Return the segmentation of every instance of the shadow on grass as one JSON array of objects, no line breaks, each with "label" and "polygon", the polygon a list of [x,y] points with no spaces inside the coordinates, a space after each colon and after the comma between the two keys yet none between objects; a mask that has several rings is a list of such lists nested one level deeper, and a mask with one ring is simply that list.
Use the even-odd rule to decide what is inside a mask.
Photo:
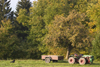
[{"label": "shadow on grass", "polygon": [[59,60],[59,61],[55,63],[68,63],[68,61],[64,60]]},{"label": "shadow on grass", "polygon": [[90,64],[93,65],[100,65],[100,63],[92,63],[94,64]]}]

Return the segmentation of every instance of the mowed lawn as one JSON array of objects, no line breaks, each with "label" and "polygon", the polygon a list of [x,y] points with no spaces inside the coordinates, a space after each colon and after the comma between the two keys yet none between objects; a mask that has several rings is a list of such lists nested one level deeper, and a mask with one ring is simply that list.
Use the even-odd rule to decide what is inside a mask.
[{"label": "mowed lawn", "polygon": [[0,60],[0,67],[100,67],[100,61],[94,61],[94,63],[92,64],[81,65],[77,64],[70,64],[66,61],[60,61],[56,62],[52,63],[54,62],[49,63],[45,63],[45,61],[39,60],[16,60],[15,63],[10,63],[11,60]]}]

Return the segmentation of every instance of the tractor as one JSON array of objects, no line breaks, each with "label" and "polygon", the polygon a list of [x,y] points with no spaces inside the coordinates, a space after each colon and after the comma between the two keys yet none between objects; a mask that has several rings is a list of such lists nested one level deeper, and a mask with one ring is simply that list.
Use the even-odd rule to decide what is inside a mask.
[{"label": "tractor", "polygon": [[74,54],[72,55],[70,55],[68,60],[69,64],[79,63],[80,65],[91,64],[93,63],[94,58],[95,57],[91,55],[87,55],[79,54],[81,55]]}]

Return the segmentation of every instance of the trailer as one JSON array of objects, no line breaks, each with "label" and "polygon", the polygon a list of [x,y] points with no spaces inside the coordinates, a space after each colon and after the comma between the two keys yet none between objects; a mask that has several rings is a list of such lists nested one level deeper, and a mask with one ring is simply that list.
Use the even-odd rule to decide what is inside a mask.
[{"label": "trailer", "polygon": [[41,59],[44,60],[45,60],[46,63],[50,63],[51,61],[56,62],[58,62],[58,60],[63,60],[64,58],[64,56],[54,55],[41,55]]}]

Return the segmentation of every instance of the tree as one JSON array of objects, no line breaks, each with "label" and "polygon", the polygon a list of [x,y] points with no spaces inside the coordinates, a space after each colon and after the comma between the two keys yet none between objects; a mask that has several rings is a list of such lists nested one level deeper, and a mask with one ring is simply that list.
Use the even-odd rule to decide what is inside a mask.
[{"label": "tree", "polygon": [[[30,33],[28,38],[30,42],[31,46],[33,43],[33,46],[39,46],[37,49],[41,50],[41,52],[45,52],[50,51],[47,49],[49,48],[44,46],[46,46],[44,42],[43,44],[42,40],[46,38],[43,37],[47,34],[48,34],[49,30],[48,29],[49,24],[51,24],[54,19],[55,16],[57,15],[61,15],[65,16],[69,14],[69,10],[70,12],[73,8],[74,9],[75,4],[76,6],[77,0],[37,0],[39,1],[34,1],[33,3],[33,7],[30,8],[30,16],[31,18],[29,23],[30,27]],[[44,49],[45,47],[45,51]]]},{"label": "tree", "polygon": [[[27,31],[28,31],[28,25],[27,24],[25,25],[25,23],[28,23],[29,17],[28,17],[30,12],[29,12],[29,10],[31,6],[31,3],[30,0],[21,0],[21,1],[18,1],[17,8],[16,8],[16,16],[17,16],[17,21],[16,22],[17,23],[17,32],[19,33],[17,34],[19,38],[22,38],[22,40],[24,39],[25,40],[28,35]],[[26,14],[24,15],[24,14]],[[22,11],[21,11],[22,10]],[[25,12],[24,11],[25,11]],[[21,14],[22,13],[22,14]],[[25,38],[25,39],[24,38]]]},{"label": "tree", "polygon": [[10,15],[11,10],[10,5],[10,0],[9,1],[5,0],[0,0],[0,23],[1,25],[1,20],[8,19]]},{"label": "tree", "polygon": [[29,43],[25,42],[27,40],[23,40],[22,42],[21,37],[20,39],[17,35],[17,32],[15,30],[15,24],[14,26],[10,20],[5,20],[1,22],[3,23],[2,24],[0,28],[0,59],[8,59],[6,58],[17,59],[15,58],[19,59],[22,58],[26,58],[28,52],[27,51],[28,45],[27,44]]},{"label": "tree", "polygon": [[30,0],[21,0],[20,2],[19,0],[16,8],[17,13],[19,13],[19,10],[22,9],[26,9],[28,14],[29,12],[29,10],[32,5],[31,4]]},{"label": "tree", "polygon": [[12,56],[12,54],[14,51],[15,50],[19,49],[18,48],[19,42],[20,42],[16,35],[12,32],[14,32],[14,26],[12,25],[10,20],[4,20],[3,22],[2,20],[2,25],[0,27],[0,59],[14,58],[14,56]]},{"label": "tree", "polygon": [[[26,58],[28,52],[27,51],[28,47],[26,46],[28,46],[27,37],[29,34],[29,27],[28,23],[30,19],[29,12],[30,14],[29,10],[31,6],[31,4],[30,0],[20,0],[22,1],[18,1],[18,3],[16,9],[14,21],[13,25],[15,26],[14,29],[14,31],[15,29],[14,34],[16,34],[16,35],[19,40],[20,41],[18,45],[16,45],[18,50],[14,50],[14,52],[12,54],[14,58],[22,58]],[[16,57],[16,53],[20,53],[17,55]],[[24,57],[23,56],[24,53]],[[30,58],[29,56],[28,58]]]},{"label": "tree", "polygon": [[28,22],[29,20],[30,19],[28,13],[27,15],[27,10],[25,9],[20,9],[18,17],[16,19],[19,25],[18,27],[19,27],[17,30],[17,36],[23,40],[24,40],[28,39],[26,37],[28,36],[29,26]]},{"label": "tree", "polygon": [[[54,48],[61,47],[66,47],[67,49],[66,59],[67,58],[68,58],[69,53],[70,55],[70,51],[74,48],[78,48],[76,47],[80,48],[85,47],[91,45],[89,41],[88,32],[88,31],[84,24],[82,24],[82,20],[83,22],[85,18],[85,14],[80,14],[82,13],[76,12],[74,9],[72,12],[71,11],[67,17],[65,17],[60,15],[59,17],[59,15],[55,16],[54,21],[52,21],[52,23],[48,25],[47,30],[48,28],[48,35],[47,33],[44,39],[45,44],[48,45],[52,46],[52,45],[56,47]],[[51,49],[49,48],[48,48],[49,50]]]},{"label": "tree", "polygon": [[45,23],[43,19],[44,14],[44,10],[46,6],[47,5],[42,4],[45,2],[43,2],[44,0],[43,1],[41,0],[42,1],[37,2],[39,1],[34,1],[33,5],[34,6],[30,8],[30,19],[28,23],[29,25],[29,32],[30,30],[29,35],[27,38],[29,50],[28,48],[28,57],[35,58],[40,58],[42,52],[38,49],[41,49],[42,47],[42,43],[41,42],[43,39],[44,34],[45,36],[45,29],[44,31],[45,27]]},{"label": "tree", "polygon": [[[17,52],[20,53],[22,52],[23,53],[19,55],[23,56],[21,55],[25,53],[26,55],[28,47],[25,47],[28,45],[27,41],[27,37],[29,34],[29,24],[28,23],[30,19],[29,12],[30,14],[29,8],[30,10],[31,4],[30,0],[20,0],[22,1],[18,1],[18,2],[15,14],[16,14],[16,18],[15,25],[16,25],[15,30],[16,32],[15,33],[20,41],[20,46],[24,47],[21,49],[19,49],[21,50]],[[26,57],[25,55],[24,59]]]}]

